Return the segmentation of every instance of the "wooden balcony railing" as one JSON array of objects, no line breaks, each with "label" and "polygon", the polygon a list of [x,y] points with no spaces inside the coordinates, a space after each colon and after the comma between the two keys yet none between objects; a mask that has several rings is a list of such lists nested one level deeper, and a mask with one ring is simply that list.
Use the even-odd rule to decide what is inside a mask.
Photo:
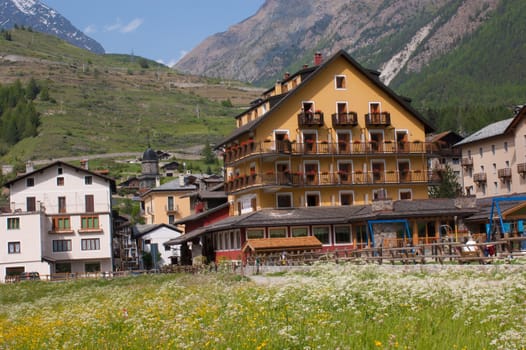
[{"label": "wooden balcony railing", "polygon": [[227,148],[224,153],[224,163],[230,165],[248,157],[280,154],[291,155],[334,155],[363,156],[369,154],[391,154],[396,153],[419,154],[427,153],[428,148],[426,143],[417,141],[399,143],[391,141],[378,142],[374,141],[363,142],[359,141],[348,142],[343,141],[332,143],[325,141],[308,141],[301,143],[284,141],[254,142],[244,145],[235,146]]},{"label": "wooden balcony railing", "polygon": [[387,126],[391,125],[390,114],[389,112],[382,112],[380,113],[367,113],[365,116],[365,122],[367,127],[371,127],[372,126],[376,127],[381,126]]},{"label": "wooden balcony railing", "polygon": [[355,112],[348,112],[346,113],[336,113],[332,114],[332,123],[333,127],[338,127],[354,126],[358,125],[358,120],[357,113]]},{"label": "wooden balcony railing", "polygon": [[473,159],[470,157],[463,157],[461,161],[461,165],[464,167],[469,168],[473,167]]},{"label": "wooden balcony railing", "polygon": [[512,174],[511,168],[507,167],[507,168],[498,169],[498,176],[500,179],[504,179],[511,178]]},{"label": "wooden balcony railing", "polygon": [[375,171],[363,172],[359,171],[351,172],[342,171],[334,172],[317,171],[311,172],[281,172],[275,173],[271,172],[240,176],[229,179],[226,183],[226,192],[230,193],[251,188],[260,187],[298,187],[321,186],[363,185],[392,184],[412,184],[433,183],[437,182],[437,173],[433,171],[422,171],[418,170],[410,171]]},{"label": "wooden balcony railing", "polygon": [[526,163],[520,163],[518,164],[517,165],[517,170],[520,175],[523,176],[526,174]]},{"label": "wooden balcony railing", "polygon": [[317,111],[313,113],[311,112],[302,112],[298,114],[298,124],[300,128],[304,127],[323,126],[324,124],[324,116],[323,112],[319,111]]},{"label": "wooden balcony railing", "polygon": [[484,172],[480,172],[478,173],[474,173],[473,176],[473,181],[479,183],[485,183],[487,180],[487,174]]}]

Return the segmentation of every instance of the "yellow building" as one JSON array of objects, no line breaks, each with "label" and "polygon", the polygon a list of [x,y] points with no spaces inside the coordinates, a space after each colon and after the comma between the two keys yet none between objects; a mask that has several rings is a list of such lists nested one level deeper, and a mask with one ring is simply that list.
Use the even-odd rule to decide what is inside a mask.
[{"label": "yellow building", "polygon": [[434,130],[410,105],[408,100],[396,94],[379,80],[379,73],[365,69],[344,51],[340,51],[324,62],[320,54],[316,54],[314,67],[305,66],[295,74],[287,74],[253,103],[249,109],[236,117],[237,129],[218,145],[224,152],[226,191],[232,204],[231,215],[238,215],[267,208],[292,208],[322,206],[366,205],[377,199],[409,200],[428,198],[428,183],[433,179],[427,167],[426,133]]}]

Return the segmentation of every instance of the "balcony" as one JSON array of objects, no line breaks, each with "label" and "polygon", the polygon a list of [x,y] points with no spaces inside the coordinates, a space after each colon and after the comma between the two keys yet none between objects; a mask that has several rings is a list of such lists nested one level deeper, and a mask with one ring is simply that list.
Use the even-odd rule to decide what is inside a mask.
[{"label": "balcony", "polygon": [[517,170],[520,175],[524,177],[526,173],[526,163],[520,163],[518,164],[517,165]]},{"label": "balcony", "polygon": [[348,112],[346,113],[336,113],[332,114],[332,123],[333,127],[343,127],[354,126],[358,125],[358,120],[357,113],[355,112]]},{"label": "balcony", "polygon": [[391,125],[390,114],[389,112],[382,112],[380,113],[369,113],[365,115],[365,120],[367,128],[368,127],[372,127],[387,126]]},{"label": "balcony", "polygon": [[278,141],[253,142],[250,147],[238,152],[238,147],[228,147],[225,151],[224,158],[225,164],[231,166],[249,157],[278,155],[280,154],[296,156],[305,154],[316,155],[351,155],[362,156],[368,154],[390,154],[397,153],[422,154],[427,152],[427,143],[418,141],[410,142],[396,142],[388,140],[382,142],[372,141],[365,142],[359,141],[354,141],[350,142],[346,141],[334,142],[332,143],[325,140],[307,140],[303,143]]},{"label": "balcony", "polygon": [[507,167],[507,168],[498,169],[498,175],[499,179],[503,180],[511,178],[512,174],[511,168]]},{"label": "balcony", "polygon": [[478,173],[474,173],[473,176],[473,181],[477,183],[483,183],[487,182],[487,174],[484,172],[480,172]]},{"label": "balcony", "polygon": [[300,128],[307,127],[320,127],[324,125],[324,116],[323,112],[319,111],[317,111],[313,113],[311,112],[302,112],[298,114],[298,124]]},{"label": "balcony", "polygon": [[396,171],[392,170],[380,171],[374,170],[369,172],[340,170],[336,172],[320,171],[296,172],[281,172],[275,173],[272,171],[245,176],[239,176],[231,179],[226,182],[226,193],[234,193],[239,191],[252,190],[262,188],[288,188],[299,187],[304,188],[324,186],[359,185],[400,184],[415,184],[432,183],[437,181],[436,172],[431,171],[413,170]]},{"label": "balcony", "polygon": [[468,168],[472,168],[473,166],[473,159],[470,157],[464,157],[463,159],[462,157],[461,164],[462,166]]},{"label": "balcony", "polygon": [[165,209],[166,213],[177,213],[179,210],[178,205],[165,205]]}]

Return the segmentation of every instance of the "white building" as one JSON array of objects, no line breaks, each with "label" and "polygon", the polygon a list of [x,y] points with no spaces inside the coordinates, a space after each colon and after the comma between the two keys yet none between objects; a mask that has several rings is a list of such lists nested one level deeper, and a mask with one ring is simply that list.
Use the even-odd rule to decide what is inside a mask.
[{"label": "white building", "polygon": [[[155,246],[159,255],[159,261],[155,261],[155,266],[149,268],[155,268],[177,263],[180,259],[180,253],[179,246],[167,246],[163,244],[171,239],[179,237],[183,233],[179,229],[172,225],[166,224],[138,224],[133,227],[133,238],[137,240],[137,245],[142,253],[145,252],[152,253],[152,247]],[[147,268],[147,266],[142,266],[142,268]]]},{"label": "white building", "polygon": [[23,272],[38,272],[43,276],[63,272],[74,273],[86,273],[104,271],[112,271],[112,229],[111,196],[115,191],[115,181],[107,177],[90,171],[83,167],[77,167],[61,162],[56,162],[42,168],[28,172],[5,184],[10,192],[10,213],[0,214],[0,280],[4,282],[6,275],[17,275]]}]

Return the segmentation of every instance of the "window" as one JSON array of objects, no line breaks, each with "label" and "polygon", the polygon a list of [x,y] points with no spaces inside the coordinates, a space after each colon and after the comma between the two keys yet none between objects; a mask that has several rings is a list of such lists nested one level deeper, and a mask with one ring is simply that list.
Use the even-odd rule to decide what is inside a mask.
[{"label": "window", "polygon": [[64,177],[57,177],[57,186],[64,186]]},{"label": "window", "polygon": [[61,231],[66,231],[70,230],[70,218],[68,217],[53,217],[52,226],[52,231],[56,232]]},{"label": "window", "polygon": [[315,206],[320,206],[320,195],[317,191],[316,193],[306,193],[306,206],[310,207]]},{"label": "window", "polygon": [[496,163],[493,163],[492,166],[493,170],[493,174],[496,174],[497,172],[497,168]]},{"label": "window", "polygon": [[317,227],[313,227],[313,235],[323,244],[330,244],[329,226],[319,226]]},{"label": "window", "polygon": [[174,197],[172,196],[168,196],[167,199],[167,211],[173,211],[174,209]]},{"label": "window", "polygon": [[92,195],[85,195],[85,211],[88,212],[94,212],[94,196]]},{"label": "window", "polygon": [[498,183],[496,182],[494,182],[494,194],[497,194],[498,192]]},{"label": "window", "polygon": [[308,236],[308,228],[306,227],[295,227],[291,228],[291,236],[294,237],[299,237]]},{"label": "window", "polygon": [[36,198],[34,197],[26,197],[26,209],[28,212],[32,212],[36,211]]},{"label": "window", "polygon": [[58,175],[62,175],[63,174],[63,170],[60,166],[58,169],[57,167],[57,173]]},{"label": "window", "polygon": [[373,200],[383,200],[387,199],[387,191],[384,189],[379,189],[377,190],[373,190]]},{"label": "window", "polygon": [[65,213],[66,211],[66,197],[64,197],[60,196],[62,197],[58,197],[58,212],[61,213]]},{"label": "window", "polygon": [[237,250],[241,248],[240,237],[239,230],[232,230],[228,231],[222,231],[217,233],[214,237],[214,243],[217,250]]},{"label": "window", "polygon": [[248,229],[246,232],[246,238],[249,239],[253,239],[264,238],[264,229]]},{"label": "window", "polygon": [[354,198],[353,197],[353,193],[351,192],[340,192],[340,205],[345,206],[353,205]]},{"label": "window", "polygon": [[175,221],[175,216],[173,215],[168,215],[168,223],[171,225],[173,225]]},{"label": "window", "polygon": [[269,228],[269,237],[271,238],[286,237],[287,232],[286,229],[287,228]]},{"label": "window", "polygon": [[495,145],[491,145],[492,156],[493,155],[495,155],[496,151]]},{"label": "window", "polygon": [[504,151],[507,152],[508,152],[508,142],[504,142]]},{"label": "window", "polygon": [[71,273],[71,263],[64,263],[56,262],[55,267],[55,273]]},{"label": "window", "polygon": [[34,178],[27,178],[26,181],[26,186],[29,187],[33,187],[34,185]]},{"label": "window", "polygon": [[86,263],[85,266],[85,272],[88,273],[93,273],[100,272],[101,270],[100,263]]},{"label": "window", "polygon": [[479,154],[482,159],[483,156],[483,149],[481,146],[479,149]]},{"label": "window", "polygon": [[20,227],[20,218],[16,217],[14,218],[7,218],[7,229],[19,229]]},{"label": "window", "polygon": [[85,185],[92,185],[93,181],[93,180],[92,176],[86,176],[85,175],[84,180]]},{"label": "window", "polygon": [[99,229],[99,220],[98,216],[82,216],[81,219],[81,228],[84,229]]},{"label": "window", "polygon": [[81,250],[100,250],[100,239],[98,238],[93,238],[91,239],[82,239],[81,242]]},{"label": "window", "polygon": [[70,240],[53,240],[52,242],[53,248],[53,252],[62,252],[71,251],[72,249],[72,241]]},{"label": "window", "polygon": [[351,229],[350,226],[335,226],[334,228],[335,244],[347,244],[352,243]]},{"label": "window", "polygon": [[408,200],[412,199],[412,194],[411,190],[400,190],[399,192],[399,196],[400,200]]},{"label": "window", "polygon": [[335,77],[335,81],[336,89],[345,89],[346,87],[346,80],[344,75],[338,75]]},{"label": "window", "polygon": [[277,208],[291,208],[292,206],[292,194],[288,193],[278,193],[277,195],[276,193]]},{"label": "window", "polygon": [[8,242],[8,253],[11,254],[17,254],[21,253],[21,249],[20,242]]}]

